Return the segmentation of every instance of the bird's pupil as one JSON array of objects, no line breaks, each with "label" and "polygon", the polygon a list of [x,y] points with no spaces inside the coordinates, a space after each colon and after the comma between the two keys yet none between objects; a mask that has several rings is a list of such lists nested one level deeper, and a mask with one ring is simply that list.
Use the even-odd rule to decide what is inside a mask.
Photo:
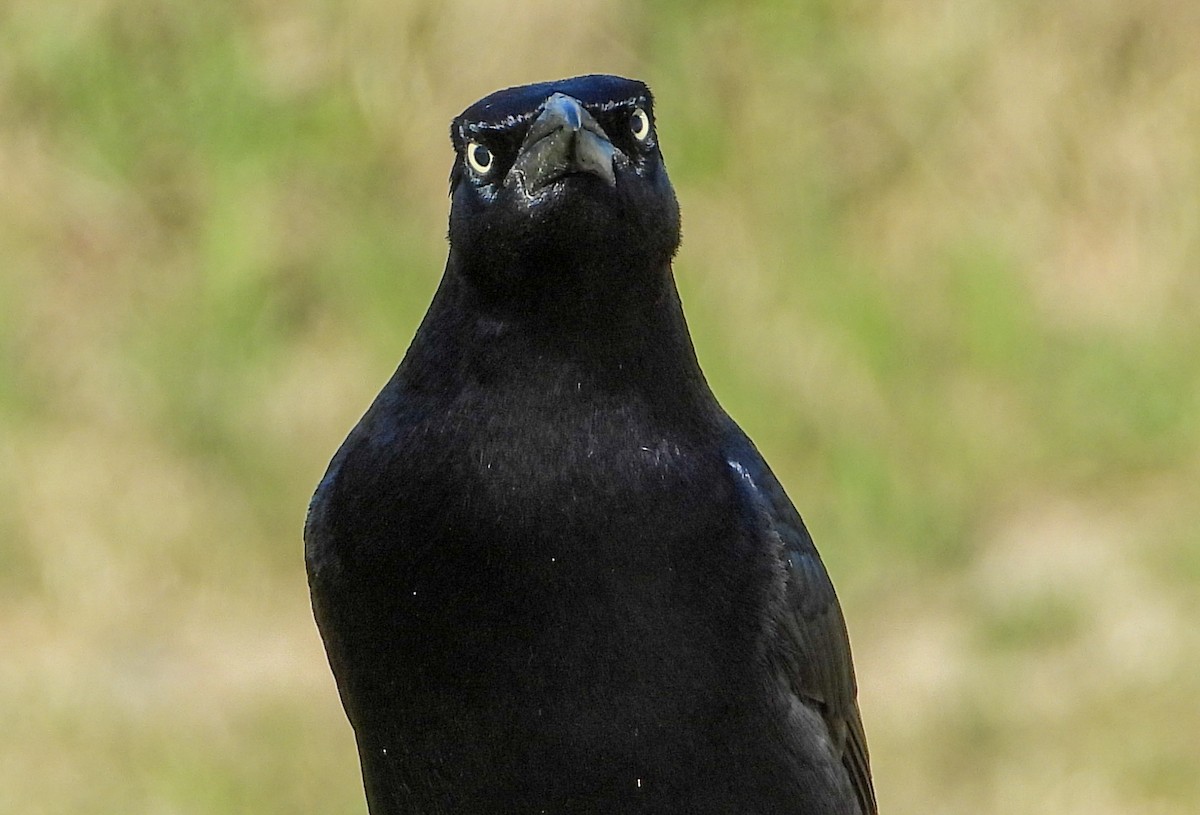
[{"label": "bird's pupil", "polygon": [[482,167],[486,167],[490,164],[491,158],[490,151],[485,147],[481,145],[476,145],[473,149],[473,157],[476,164]]},{"label": "bird's pupil", "polygon": [[639,138],[643,137],[648,132],[648,120],[645,113],[639,109],[634,112],[632,119],[632,130],[635,136]]}]

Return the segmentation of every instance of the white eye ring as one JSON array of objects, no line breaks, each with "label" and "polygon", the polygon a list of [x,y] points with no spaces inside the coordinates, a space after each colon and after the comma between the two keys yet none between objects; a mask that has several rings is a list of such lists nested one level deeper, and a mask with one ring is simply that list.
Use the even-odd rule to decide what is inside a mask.
[{"label": "white eye ring", "polygon": [[472,169],[481,176],[487,174],[493,166],[494,162],[493,154],[487,147],[476,141],[470,141],[465,150],[467,162]]},{"label": "white eye ring", "polygon": [[650,132],[650,122],[648,116],[642,108],[638,107],[633,112],[630,118],[630,126],[633,136],[640,142],[646,140]]}]

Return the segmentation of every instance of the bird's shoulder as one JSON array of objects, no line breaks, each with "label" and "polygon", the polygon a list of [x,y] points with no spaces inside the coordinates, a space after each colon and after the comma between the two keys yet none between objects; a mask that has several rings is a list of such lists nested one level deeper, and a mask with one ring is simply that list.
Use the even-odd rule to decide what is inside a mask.
[{"label": "bird's shoulder", "polygon": [[834,750],[840,758],[864,815],[872,815],[876,809],[864,731],[857,701],[857,689],[846,624],[833,584],[804,522],[783,487],[754,445],[735,425],[727,433],[723,452],[741,504],[744,523],[755,537],[773,547],[778,554],[784,581],[774,613],[774,637],[769,658],[798,702],[818,712],[827,727]]},{"label": "bird's shoulder", "polygon": [[303,533],[306,563],[312,579],[335,577],[342,562],[343,550],[367,507],[366,503],[376,504],[387,496],[381,490],[389,479],[390,460],[395,459],[397,449],[403,447],[404,437],[412,430],[412,422],[406,418],[406,409],[410,402],[396,377],[392,378],[352,429],[333,456],[309,503]]}]

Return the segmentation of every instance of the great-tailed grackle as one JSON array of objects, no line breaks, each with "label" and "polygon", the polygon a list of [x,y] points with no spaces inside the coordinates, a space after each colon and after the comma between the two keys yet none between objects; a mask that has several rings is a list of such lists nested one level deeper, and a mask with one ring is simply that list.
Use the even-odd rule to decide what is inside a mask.
[{"label": "great-tailed grackle", "polygon": [[358,747],[370,813],[669,813],[737,815],[871,815],[876,809],[846,630],[832,584],[800,517],[755,447],[719,406],[701,374],[670,269],[680,238],[679,209],[660,154],[651,93],[641,82],[609,76],[586,76],[499,91],[470,106],[453,122],[449,257],[440,287],[402,363],[333,459],[310,507],[304,535],[314,612]]}]

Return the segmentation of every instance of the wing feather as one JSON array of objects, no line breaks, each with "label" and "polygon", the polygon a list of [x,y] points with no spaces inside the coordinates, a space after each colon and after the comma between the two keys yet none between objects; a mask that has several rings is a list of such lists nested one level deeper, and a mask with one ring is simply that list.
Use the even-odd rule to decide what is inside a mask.
[{"label": "wing feather", "polygon": [[777,657],[787,675],[792,692],[821,713],[864,815],[878,815],[872,780],[866,740],[857,700],[857,687],[845,621],[832,583],[804,523],[783,488],[753,444],[738,430],[725,452],[740,489],[754,509],[756,531],[766,539],[777,539],[786,580],[778,627],[781,633]]}]

